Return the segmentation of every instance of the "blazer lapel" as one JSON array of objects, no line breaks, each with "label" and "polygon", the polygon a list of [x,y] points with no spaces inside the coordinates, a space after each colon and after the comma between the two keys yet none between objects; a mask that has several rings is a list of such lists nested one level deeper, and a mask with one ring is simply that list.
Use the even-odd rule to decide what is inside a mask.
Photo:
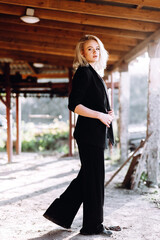
[{"label": "blazer lapel", "polygon": [[[102,83],[105,90],[106,102],[107,107],[107,111],[110,111],[111,110],[108,98],[107,89],[107,87],[104,81],[100,76],[89,63],[90,70],[94,73],[96,73],[96,74],[98,78],[101,82]],[[107,131],[106,132],[107,138],[109,138],[109,140],[113,146],[114,142],[114,138],[113,131],[112,123],[111,123],[109,128],[106,128]]]},{"label": "blazer lapel", "polygon": [[107,87],[104,81],[101,77],[94,69],[91,65],[89,65],[92,72],[93,70],[95,74],[96,73],[97,76],[100,80],[103,85],[104,89],[105,89],[105,93],[107,105],[107,111],[110,111],[111,110],[110,105],[108,98]]}]

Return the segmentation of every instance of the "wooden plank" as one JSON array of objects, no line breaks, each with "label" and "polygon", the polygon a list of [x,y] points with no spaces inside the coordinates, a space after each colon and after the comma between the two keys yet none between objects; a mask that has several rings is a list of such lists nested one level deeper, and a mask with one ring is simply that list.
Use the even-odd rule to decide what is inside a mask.
[{"label": "wooden plank", "polygon": [[[64,11],[48,10],[40,9],[36,9],[35,13],[40,19],[44,19],[60,21],[65,22],[76,23],[86,25],[97,26],[114,28],[139,31],[147,32],[154,31],[159,28],[160,24],[159,23],[157,19],[157,23],[141,21],[139,20],[133,21],[135,20],[127,19],[115,18],[111,17],[97,16],[85,14],[65,12]],[[25,7],[21,6],[16,6],[12,5],[12,7],[9,5],[0,3],[0,13],[13,15],[20,16],[24,14],[25,12]],[[119,11],[118,15],[121,12]],[[158,13],[159,19],[160,17]],[[142,20],[142,16],[141,14],[141,18]],[[149,16],[149,11],[148,14]]]},{"label": "wooden plank", "polygon": [[[64,38],[67,36],[72,36],[73,39],[77,39],[81,38],[82,34],[83,33],[72,32],[72,35],[69,34],[71,34],[70,31],[66,30],[55,29],[54,32],[52,28],[37,27],[30,25],[13,24],[3,23],[4,22],[0,23],[0,29],[4,31],[10,31],[14,32],[14,31],[26,34],[40,35],[52,37],[57,37],[66,39]],[[3,33],[0,34],[3,36]]]},{"label": "wooden plank", "polygon": [[7,104],[5,99],[1,96],[0,95],[0,99],[3,104],[7,107]]},{"label": "wooden plank", "polygon": [[[73,57],[68,57],[53,55],[38,53],[30,52],[28,55],[28,52],[5,49],[0,49],[0,57],[3,58],[10,58],[16,60],[21,60],[33,62],[38,62],[43,63],[56,65],[57,66],[72,67],[73,61]],[[117,61],[114,57],[113,59],[109,59],[107,65],[114,64],[116,60]]]},{"label": "wooden plank", "polygon": [[137,154],[135,157],[134,155],[130,165],[126,175],[122,184],[123,187],[130,189],[132,188],[133,175],[134,171],[139,159],[140,159],[141,155],[142,154]]},{"label": "wooden plank", "polygon": [[103,2],[107,2],[120,3],[134,5],[140,5],[150,7],[156,8],[160,8],[160,1],[158,0],[103,0]]},{"label": "wooden plank", "polygon": [[[40,30],[42,27],[46,29],[50,28],[55,29],[68,30],[71,32],[81,32],[81,34],[91,34],[89,33],[96,34],[100,34],[106,37],[109,35],[119,36],[128,38],[145,39],[148,35],[148,33],[135,31],[125,30],[113,29],[105,27],[95,26],[85,25],[73,23],[61,22],[56,21],[52,20],[48,20],[42,19],[41,21],[35,24],[33,24],[29,27],[34,27],[34,33],[40,32]],[[27,27],[26,26],[26,24],[21,21],[15,16],[9,16],[5,14],[1,14],[0,24],[1,22],[2,24],[3,22],[2,27],[4,23],[7,26],[14,24],[14,28],[16,31],[17,24],[24,27],[23,28]],[[29,29],[28,27],[28,31],[29,33]],[[53,33],[55,32],[53,31],[52,31]]]},{"label": "wooden plank", "polygon": [[25,44],[20,43],[16,43],[12,42],[8,43],[6,42],[0,41],[0,48],[5,49],[11,50],[15,50],[24,51],[30,53],[30,52],[39,53],[47,54],[52,55],[65,56],[74,57],[74,50],[68,49],[67,50],[67,46],[65,49],[59,49],[55,47],[50,47],[40,46],[32,45],[32,49],[29,44],[23,43]]},{"label": "wooden plank", "polygon": [[121,170],[130,160],[130,158],[131,160],[133,156],[138,152],[140,148],[142,148],[150,136],[149,136],[144,140],[146,141],[141,141],[140,145],[135,149],[135,150],[129,157],[118,169],[111,177],[105,184],[105,188],[113,179]]},{"label": "wooden plank", "polygon": [[[75,13],[88,14],[108,17],[112,17],[119,18],[119,15],[123,18],[125,19],[140,20],[152,22],[156,22],[160,23],[160,16],[159,11],[146,10],[140,9],[136,9],[127,7],[123,7],[98,4],[82,2],[70,1],[65,0],[57,1],[50,0],[41,2],[36,0],[33,0],[28,3],[27,1],[27,6],[44,9],[48,11],[48,12],[53,10],[70,12]],[[7,0],[2,0],[1,2],[15,5],[26,6],[25,2],[21,0],[15,0],[11,1]],[[37,15],[40,16],[39,13],[41,10],[36,11]]]},{"label": "wooden plank", "polygon": [[[35,74],[31,75],[38,78],[36,79],[40,79],[43,78],[48,79],[46,78],[52,79],[57,78],[55,79],[59,78],[61,79],[62,78],[67,78],[68,76],[68,74],[66,73],[50,73],[52,74],[48,73],[49,74],[45,73],[40,73],[42,74]],[[22,74],[22,77],[23,79],[27,78],[28,74]]]},{"label": "wooden plank", "polygon": [[147,49],[147,47],[149,43],[158,39],[159,39],[160,35],[160,29],[157,30],[157,31],[152,34],[146,39],[139,44],[128,53],[124,56],[113,66],[112,67],[111,71],[115,70],[120,64],[122,62],[128,62],[132,60],[141,54],[141,53],[146,51]]},{"label": "wooden plank", "polygon": [[[4,33],[2,37],[0,37],[0,41],[5,43],[4,44],[4,45],[7,43],[24,44],[28,44],[28,40],[30,42],[30,46],[39,46],[40,48],[45,46],[47,48],[52,48],[52,47],[63,50],[63,49],[74,50],[75,48],[76,43],[79,40],[75,41],[71,40],[71,42],[70,43],[69,39],[64,39],[66,40],[59,38],[51,39],[51,42],[49,41],[50,39],[46,37],[39,38],[41,37],[39,36],[33,36],[33,39],[29,34],[26,38],[23,34],[16,34],[16,32],[13,32],[13,36],[8,31],[6,35],[4,31],[3,33]],[[105,40],[106,44],[104,44],[105,47],[108,51],[113,50],[118,53],[118,52],[122,51],[122,53],[128,52],[131,48],[130,46],[127,46],[127,44],[123,44],[123,38],[122,40],[122,45],[121,43],[121,38],[119,43],[118,40],[119,39],[110,38],[106,39]],[[28,66],[32,73],[34,70],[29,64]],[[102,38],[102,42],[104,42],[103,40]],[[7,35],[8,37],[5,36]],[[46,40],[47,42],[44,41]],[[117,43],[118,41],[118,45]]]},{"label": "wooden plank", "polygon": [[21,60],[33,62],[37,62],[44,63],[48,64],[49,63],[54,65],[67,67],[71,67],[73,63],[73,57],[65,57],[46,54],[30,52],[28,55],[28,52],[21,51],[17,50],[1,49],[0,52],[0,57],[2,58],[6,58],[4,57],[10,58],[16,60]]},{"label": "wooden plank", "polygon": [[[61,56],[70,57],[74,58],[74,49],[68,49],[68,46],[62,49],[62,48],[51,47],[47,46],[42,46],[32,45],[32,49],[28,43],[23,44],[25,43],[8,42],[10,43],[6,42],[0,41],[0,49],[16,50],[31,53],[39,53],[51,55]],[[109,59],[112,60],[116,61],[119,60],[120,56],[117,54],[113,54],[109,56]],[[23,61],[23,58],[22,59]]]},{"label": "wooden plank", "polygon": [[[50,82],[44,83],[26,82],[23,82],[23,79],[22,82],[12,83],[12,87],[16,89],[17,88],[22,88],[20,89],[25,88],[25,89],[30,88],[48,88],[55,89],[66,88],[68,87],[68,83],[65,82],[61,83],[54,83]],[[34,75],[33,76],[34,78]]]},{"label": "wooden plank", "polygon": [[[75,47],[75,46],[79,39],[79,36],[74,38],[70,36],[72,36],[72,32],[65,37],[67,38],[62,38],[55,33],[54,35],[50,36],[47,34],[38,34],[33,33],[23,34],[25,32],[22,32],[16,31],[16,27],[14,24],[12,28],[13,30],[14,27],[15,31],[11,30],[9,26],[6,27],[6,29],[4,25],[1,29],[1,24],[0,26],[0,39],[3,41],[15,41],[23,40],[24,42],[27,41],[34,41],[46,43],[57,44],[66,44],[66,45]],[[106,46],[113,46],[115,49],[117,45],[122,45],[128,49],[128,46],[134,46],[139,42],[135,39],[130,38],[126,37],[114,36],[105,36],[101,34],[102,35],[98,35],[98,36]]]}]

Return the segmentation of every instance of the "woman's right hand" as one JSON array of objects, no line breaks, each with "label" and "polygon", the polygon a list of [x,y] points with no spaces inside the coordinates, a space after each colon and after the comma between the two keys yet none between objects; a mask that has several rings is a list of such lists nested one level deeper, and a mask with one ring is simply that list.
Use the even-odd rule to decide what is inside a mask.
[{"label": "woman's right hand", "polygon": [[99,118],[98,119],[109,128],[111,123],[113,120],[113,116],[112,115],[100,112],[99,114]]}]

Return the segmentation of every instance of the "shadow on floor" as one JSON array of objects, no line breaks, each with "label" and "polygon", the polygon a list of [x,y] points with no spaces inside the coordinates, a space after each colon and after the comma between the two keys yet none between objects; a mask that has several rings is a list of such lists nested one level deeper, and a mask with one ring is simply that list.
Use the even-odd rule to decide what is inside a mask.
[{"label": "shadow on floor", "polygon": [[64,230],[62,229],[58,229],[51,231],[47,233],[42,236],[34,238],[30,238],[26,240],[76,240],[77,238],[78,236],[78,238],[82,236],[79,233],[79,231]]}]

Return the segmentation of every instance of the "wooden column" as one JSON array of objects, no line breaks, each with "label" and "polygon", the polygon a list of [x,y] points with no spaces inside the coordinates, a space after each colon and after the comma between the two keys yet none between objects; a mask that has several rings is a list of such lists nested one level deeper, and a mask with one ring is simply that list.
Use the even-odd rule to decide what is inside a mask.
[{"label": "wooden column", "polygon": [[21,152],[21,100],[19,96],[19,94],[17,94],[16,97],[16,154],[20,154]]},{"label": "wooden column", "polygon": [[11,163],[12,161],[13,154],[13,150],[12,133],[12,118],[11,101],[11,95],[10,78],[10,70],[9,63],[6,63],[4,67],[5,82],[6,86],[6,109],[7,125],[7,149],[8,159],[8,163]]},{"label": "wooden column", "polygon": [[128,157],[128,132],[129,114],[129,108],[130,90],[130,82],[128,70],[128,65],[126,64],[122,64],[119,68],[120,73],[119,92],[119,130],[120,148],[120,162],[123,163]]},{"label": "wooden column", "polygon": [[160,43],[154,43],[156,42],[149,44],[148,51],[150,59],[150,63],[148,87],[148,105],[147,126],[147,135],[152,134],[150,137],[148,141],[147,146],[145,153],[146,158],[147,162],[148,184],[148,186],[157,186],[158,184],[159,165],[160,155],[159,157],[160,151],[160,98]]},{"label": "wooden column", "polygon": [[111,72],[111,108],[114,109],[114,86],[113,75]]}]

